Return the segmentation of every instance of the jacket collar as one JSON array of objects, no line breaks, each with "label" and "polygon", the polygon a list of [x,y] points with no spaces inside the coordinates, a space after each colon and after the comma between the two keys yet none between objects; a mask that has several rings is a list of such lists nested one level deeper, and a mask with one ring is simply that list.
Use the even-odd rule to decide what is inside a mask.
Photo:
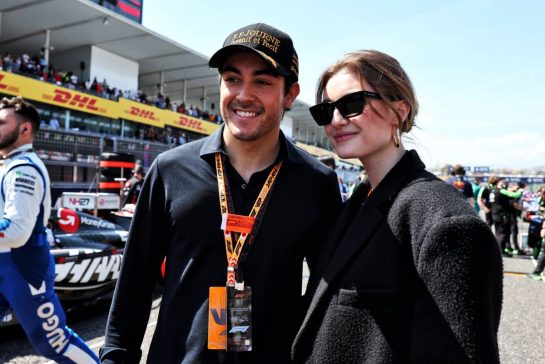
[{"label": "jacket collar", "polygon": [[18,148],[17,148],[11,151],[9,154],[2,158],[1,159],[5,160],[9,160],[14,158],[14,157],[23,153],[33,151],[33,147],[31,143],[30,143],[19,146]]},{"label": "jacket collar", "polygon": [[[229,154],[225,151],[222,137],[225,124],[224,124],[212,134],[204,140],[199,154],[201,158],[208,159],[210,155],[214,155],[217,151],[227,156]],[[305,163],[299,152],[290,140],[285,137],[284,133],[281,130],[279,135],[280,145],[280,150],[277,160],[286,160],[293,163],[301,164]]]}]

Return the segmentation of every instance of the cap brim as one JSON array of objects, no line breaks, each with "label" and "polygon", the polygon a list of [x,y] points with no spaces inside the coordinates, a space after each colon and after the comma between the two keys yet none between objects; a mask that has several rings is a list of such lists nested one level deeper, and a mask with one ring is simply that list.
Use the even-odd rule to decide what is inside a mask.
[{"label": "cap brim", "polygon": [[243,51],[250,51],[258,55],[265,61],[269,64],[274,71],[280,75],[287,77],[290,77],[290,73],[283,67],[270,59],[260,51],[248,46],[242,45],[230,45],[220,49],[210,58],[209,63],[209,68],[218,68],[220,72],[227,57],[233,53]]}]

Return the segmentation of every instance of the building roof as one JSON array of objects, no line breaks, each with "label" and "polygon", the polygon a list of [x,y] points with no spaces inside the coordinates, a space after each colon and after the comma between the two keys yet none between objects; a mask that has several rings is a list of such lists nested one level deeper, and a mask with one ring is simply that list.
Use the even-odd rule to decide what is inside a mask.
[{"label": "building roof", "polygon": [[[161,71],[163,75],[164,94],[169,95],[173,102],[180,99],[185,86],[186,100],[200,106],[199,101],[206,97],[206,105],[219,104],[218,70],[208,68],[209,57],[149,29],[89,0],[1,0],[0,5],[0,52],[10,52],[14,54],[37,52],[43,47],[46,41],[46,30],[50,30],[50,43],[53,48],[52,52],[61,52],[85,46],[95,46],[133,61],[139,63],[139,87],[149,95],[157,93],[157,84],[161,84]],[[294,136],[312,144],[314,138],[323,140],[323,129],[315,124],[311,117],[306,103],[297,100],[287,115],[293,119]]]}]

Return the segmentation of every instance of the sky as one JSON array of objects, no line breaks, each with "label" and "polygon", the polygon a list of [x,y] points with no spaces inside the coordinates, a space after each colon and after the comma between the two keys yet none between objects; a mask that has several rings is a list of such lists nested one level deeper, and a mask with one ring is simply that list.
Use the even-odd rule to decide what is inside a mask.
[{"label": "sky", "polygon": [[299,56],[301,93],[299,99],[312,105],[317,80],[323,70],[346,53],[361,49],[375,49],[389,54],[399,61],[411,79],[420,105],[415,128],[403,139],[407,149],[416,149],[429,169],[457,163],[467,166],[488,166],[495,169],[504,168],[535,170],[538,166],[545,170],[545,50],[545,1],[541,0],[385,0],[315,1],[279,0],[270,1],[222,0],[144,0],[143,26],[209,57],[222,46],[224,39],[234,30],[256,22],[264,22],[280,29],[291,36]]}]

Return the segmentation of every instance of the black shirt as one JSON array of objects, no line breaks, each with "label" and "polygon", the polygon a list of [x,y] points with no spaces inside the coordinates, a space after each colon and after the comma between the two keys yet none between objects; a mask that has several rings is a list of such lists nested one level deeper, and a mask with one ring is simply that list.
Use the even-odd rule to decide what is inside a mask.
[{"label": "black shirt", "polygon": [[501,193],[501,189],[497,188],[492,189],[490,193],[491,211],[492,217],[493,215],[494,220],[499,222],[506,218],[511,213],[512,207],[512,203],[510,198],[505,194]]},{"label": "black shirt", "polygon": [[[245,284],[252,287],[253,352],[236,354],[207,349],[208,303],[209,286],[225,286],[227,265],[223,233],[220,229],[221,219],[214,156],[217,151],[225,154],[222,145],[222,127],[211,136],[176,148],[159,155],[149,171],[138,201],[108,322],[102,359],[125,358],[129,363],[138,362],[141,343],[148,321],[153,289],[163,258],[167,256],[164,290],[157,324],[148,356],[149,363],[283,363],[289,361],[291,344],[301,321],[302,261],[305,256],[311,269],[320,250],[321,241],[328,226],[341,205],[336,175],[313,157],[293,145],[280,133],[281,150],[278,157],[283,163],[258,232],[253,243],[245,265],[244,274]],[[272,166],[252,175],[246,184],[230,164],[226,162],[226,171],[237,214],[248,214]]]}]

